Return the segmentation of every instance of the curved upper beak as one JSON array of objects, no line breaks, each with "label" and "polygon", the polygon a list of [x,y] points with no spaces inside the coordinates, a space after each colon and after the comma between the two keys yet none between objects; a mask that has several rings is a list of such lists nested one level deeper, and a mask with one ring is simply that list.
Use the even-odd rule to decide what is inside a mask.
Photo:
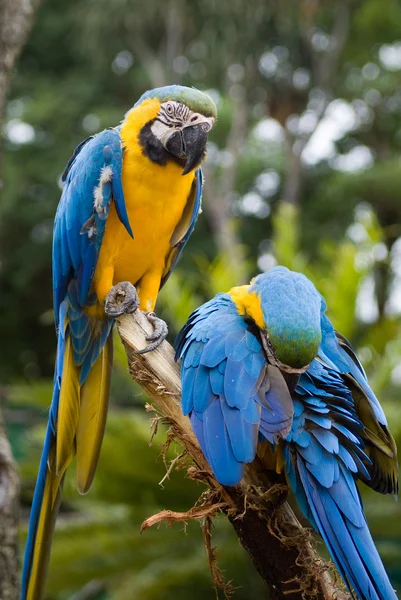
[{"label": "curved upper beak", "polygon": [[205,122],[186,127],[183,130],[183,139],[185,156],[187,160],[182,175],[186,175],[196,167],[197,167],[205,155],[208,136],[211,126],[209,123]]},{"label": "curved upper beak", "polygon": [[189,123],[185,124],[183,128],[177,130],[169,137],[165,146],[167,151],[180,158],[186,158],[185,166],[182,175],[186,175],[198,166],[201,161],[205,156],[208,134],[212,127],[214,122],[212,118],[201,117],[201,119],[199,114],[194,124]]}]

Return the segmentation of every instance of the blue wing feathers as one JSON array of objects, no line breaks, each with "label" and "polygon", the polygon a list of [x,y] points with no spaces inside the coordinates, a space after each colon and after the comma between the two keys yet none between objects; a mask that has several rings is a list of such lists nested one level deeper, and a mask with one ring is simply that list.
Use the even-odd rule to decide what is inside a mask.
[{"label": "blue wing feathers", "polygon": [[[221,376],[222,374],[218,367],[210,368],[209,374],[210,382],[212,390],[215,395],[223,396],[224,392],[224,377]],[[184,389],[183,391],[183,398],[184,396]],[[221,364],[225,364],[225,362]]]},{"label": "blue wing feathers", "polygon": [[250,351],[246,357],[246,360],[243,361],[243,367],[247,374],[253,378],[257,378],[260,374],[265,364],[265,356],[262,354],[260,344],[259,347],[254,346],[249,348]]},{"label": "blue wing feathers", "polygon": [[[259,425],[259,421],[252,423],[245,419],[243,412],[229,406],[225,400],[221,398],[221,403],[222,415],[227,429],[234,455],[237,461],[241,463],[251,462],[254,458],[257,441]],[[252,399],[248,401],[256,404]]]},{"label": "blue wing feathers", "polygon": [[257,395],[250,398],[246,407],[240,410],[241,416],[247,423],[255,425],[259,424],[261,417],[261,407],[258,401]]},{"label": "blue wing feathers", "polygon": [[[239,482],[243,475],[244,465],[236,459],[232,447],[228,434],[227,428],[221,408],[221,404],[218,400],[211,403],[204,413],[203,429],[206,451],[206,456],[218,478],[224,485],[233,485]],[[238,441],[240,446],[241,440]]]},{"label": "blue wing feathers", "polygon": [[224,396],[229,406],[239,408],[237,409],[244,408],[246,405],[249,397],[255,395],[256,391],[257,379],[247,374],[240,362],[236,362],[232,360],[227,360],[224,377]]},{"label": "blue wing feathers", "polygon": [[209,376],[209,370],[204,365],[199,365],[196,371],[194,381],[194,390],[196,390],[193,396],[193,403],[194,409],[198,412],[204,412],[208,408],[212,401],[216,398],[212,390],[210,381]]},{"label": "blue wing feathers", "polygon": [[[327,427],[323,428],[323,425],[318,422],[319,428],[312,429],[312,433],[319,442],[322,447],[328,452],[332,454],[338,454],[339,450],[339,443],[338,439],[336,435],[330,431],[327,431]],[[316,418],[314,415],[314,419],[309,420],[316,422]],[[326,419],[325,426],[327,423]]]},{"label": "blue wing feathers", "polygon": [[[242,476],[244,463],[252,461],[255,456],[264,411],[258,392],[262,382],[266,361],[261,345],[255,334],[249,331],[247,322],[238,314],[235,304],[227,294],[220,294],[192,314],[176,339],[176,358],[181,357],[182,393],[183,412],[190,415],[194,430],[207,458],[219,480],[227,485],[238,483]],[[280,405],[280,398],[270,398],[272,407],[279,416],[273,431],[278,434],[292,419],[292,404],[289,415]],[[273,413],[269,410],[269,415],[264,414],[268,421]]]},{"label": "blue wing feathers", "polygon": [[360,500],[355,498],[356,492],[353,498],[344,484],[342,470],[338,480],[329,491],[321,486],[305,468],[303,462],[299,461],[297,466],[302,487],[307,499],[308,507],[312,513],[316,525],[328,547],[335,563],[346,581],[355,589],[361,599],[387,600],[397,597],[386,574],[382,563],[368,529]]},{"label": "blue wing feathers", "polygon": [[[55,219],[53,250],[53,282],[55,311],[57,315],[59,303],[64,299],[70,277],[79,277],[78,295],[81,306],[84,306],[91,284],[105,227],[106,219],[112,196],[113,197],[118,215],[128,232],[132,235],[125,207],[121,178],[123,153],[120,134],[116,129],[108,129],[89,139],[78,148],[66,171],[64,188]],[[94,207],[94,190],[98,186],[104,167],[109,167],[112,173],[111,182],[105,179],[103,183],[103,196],[101,205],[102,210],[97,211]],[[93,236],[81,230],[89,219],[93,219]]]},{"label": "blue wing feathers", "polygon": [[369,400],[375,416],[380,424],[387,426],[387,421],[382,408],[380,404],[368,383],[366,375],[357,359],[353,359],[340,345],[334,329],[326,314],[322,314],[322,328],[323,334],[322,343],[319,352],[319,356],[321,356],[322,360],[328,362],[333,369],[344,374],[349,374],[357,383],[362,389],[364,393]]},{"label": "blue wing feathers", "polygon": [[223,336],[216,336],[208,341],[206,345],[203,349],[201,357],[201,363],[206,367],[212,368],[218,366],[226,357],[225,344],[225,340]]},{"label": "blue wing feathers", "polygon": [[195,378],[193,376],[192,369],[187,369],[183,371],[182,380],[182,410],[184,415],[188,415],[192,411],[194,406],[193,399],[193,390]]},{"label": "blue wing feathers", "polygon": [[[365,445],[361,435],[363,426],[357,415],[351,394],[338,370],[314,361],[307,374],[302,375],[295,393],[297,407],[292,428],[284,452],[287,477],[302,510],[322,536],[340,572],[348,584],[353,587],[361,599],[384,600],[396,597],[368,529],[355,479],[356,474],[368,480],[370,476],[367,467],[371,462],[364,450]],[[329,390],[334,390],[341,406],[331,403],[328,417],[315,413],[329,397]],[[309,391],[305,396],[305,388]]]}]

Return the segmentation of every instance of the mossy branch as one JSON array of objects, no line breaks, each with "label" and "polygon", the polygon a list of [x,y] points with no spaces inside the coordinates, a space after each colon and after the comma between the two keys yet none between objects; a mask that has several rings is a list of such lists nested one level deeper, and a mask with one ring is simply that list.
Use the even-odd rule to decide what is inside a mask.
[{"label": "mossy branch", "polygon": [[[257,460],[246,468],[242,483],[234,487],[222,487],[213,476],[190,425],[189,419],[182,414],[180,405],[181,391],[179,367],[174,361],[174,350],[166,341],[155,351],[145,354],[137,354],[135,350],[142,349],[147,345],[146,336],[152,333],[150,324],[142,312],[138,311],[132,315],[123,315],[117,319],[117,327],[127,354],[129,370],[134,380],[147,392],[156,410],[170,427],[170,433],[184,448],[187,454],[191,456],[196,466],[196,473],[192,468],[192,477],[203,480],[210,489],[210,495],[213,499],[209,514],[204,503],[198,509],[192,508],[186,513],[174,513],[168,510],[167,521],[182,520],[193,518],[210,518],[216,507],[228,517],[241,543],[246,550],[268,589],[269,599],[274,600],[284,598],[291,600],[302,598],[331,599],[345,600],[350,597],[341,584],[332,580],[328,564],[320,558],[315,549],[313,538],[308,530],[302,527],[285,498],[282,486],[273,485]],[[162,520],[165,515],[161,514],[145,522],[144,529]]]}]

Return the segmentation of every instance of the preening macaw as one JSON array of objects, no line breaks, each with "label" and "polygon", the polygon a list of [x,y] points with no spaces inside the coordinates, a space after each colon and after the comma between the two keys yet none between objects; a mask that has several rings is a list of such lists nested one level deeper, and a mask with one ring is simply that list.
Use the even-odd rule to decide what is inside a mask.
[{"label": "preening macaw", "polygon": [[281,266],[251,280],[251,284],[234,288],[204,304],[192,314],[176,340],[176,359],[181,358],[182,409],[190,418],[193,429],[215,476],[222,485],[233,486],[241,481],[245,464],[252,461],[257,453],[278,472],[283,471],[303,513],[323,538],[338,569],[349,588],[353,588],[360,599],[387,600],[397,597],[388,578],[369,531],[356,482],[358,478],[375,490],[385,494],[398,494],[398,473],[395,442],[388,429],[385,415],[367,380],[365,373],[349,342],[335,330],[325,313],[326,302],[306,277]]},{"label": "preening macaw", "polygon": [[[58,339],[53,396],[41,462],[32,505],[22,579],[22,600],[40,600],[43,596],[53,530],[60,501],[60,493],[66,469],[75,455],[77,464],[77,485],[80,493],[86,493],[90,488],[98,461],[106,420],[112,359],[112,336],[113,318],[124,312],[133,312],[137,307],[148,312],[155,329],[148,351],[158,345],[166,337],[167,327],[152,313],[160,289],[167,280],[194,228],[200,207],[202,188],[202,175],[199,165],[204,157],[208,133],[216,120],[216,106],[209,96],[193,88],[172,85],[146,92],[126,115],[120,126],[107,129],[81,143],[74,152],[63,175],[64,187],[55,220],[53,246],[53,273],[54,307]],[[107,295],[115,284],[124,300],[119,310],[106,302]]]}]

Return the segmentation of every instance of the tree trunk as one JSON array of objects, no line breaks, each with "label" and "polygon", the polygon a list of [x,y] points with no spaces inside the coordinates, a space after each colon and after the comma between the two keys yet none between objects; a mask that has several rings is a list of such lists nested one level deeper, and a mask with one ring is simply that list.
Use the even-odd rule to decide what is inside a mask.
[{"label": "tree trunk", "polygon": [[18,527],[19,507],[18,503],[19,489],[19,481],[12,455],[10,446],[4,430],[0,425],[0,598],[3,600],[17,600],[19,596],[18,565]]},{"label": "tree trunk", "polygon": [[[0,0],[0,135],[3,128],[6,104],[11,75],[15,62],[25,42],[31,27],[36,9],[40,0]],[[1,157],[2,153],[0,148],[0,194],[3,186],[1,163]]]}]

